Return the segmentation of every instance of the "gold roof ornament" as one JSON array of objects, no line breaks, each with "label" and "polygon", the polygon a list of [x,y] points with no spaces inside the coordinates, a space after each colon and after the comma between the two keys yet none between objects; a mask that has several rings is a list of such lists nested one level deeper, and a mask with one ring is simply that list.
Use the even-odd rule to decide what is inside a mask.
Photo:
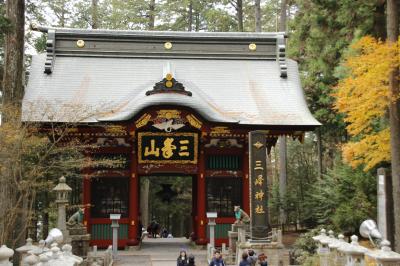
[{"label": "gold roof ornament", "polygon": [[250,51],[256,51],[257,47],[258,46],[254,43],[250,43],[249,46],[248,45]]},{"label": "gold roof ornament", "polygon": [[86,45],[85,44],[84,40],[78,40],[76,43],[76,44],[78,48],[82,48]]},{"label": "gold roof ornament", "polygon": [[171,88],[173,85],[172,81],[168,80],[167,80],[165,84],[167,88]]},{"label": "gold roof ornament", "polygon": [[172,49],[173,46],[171,42],[166,42],[164,43],[164,47],[167,51],[168,50]]}]

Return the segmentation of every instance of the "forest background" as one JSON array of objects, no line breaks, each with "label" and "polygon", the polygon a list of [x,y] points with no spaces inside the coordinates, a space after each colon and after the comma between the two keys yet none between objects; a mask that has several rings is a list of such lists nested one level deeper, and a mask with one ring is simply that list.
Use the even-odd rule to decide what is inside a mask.
[{"label": "forest background", "polygon": [[[338,231],[351,234],[356,232],[361,222],[367,218],[376,219],[376,172],[378,167],[386,167],[393,178],[394,196],[400,189],[400,138],[398,72],[399,64],[398,23],[398,0],[365,0],[361,1],[341,0],[93,0],[20,0],[8,1],[0,0],[0,77],[2,81],[3,105],[20,101],[25,82],[29,75],[30,54],[44,52],[46,36],[30,30],[30,24],[77,28],[137,30],[210,31],[286,31],[288,35],[287,45],[289,57],[299,62],[303,87],[309,107],[313,114],[323,125],[314,132],[307,133],[303,143],[287,139],[287,175],[285,195],[280,195],[279,180],[280,173],[279,148],[284,149],[284,145],[277,145],[269,155],[271,196],[270,209],[273,224],[294,225],[304,228],[313,228],[322,224],[329,224]],[[22,39],[23,66],[14,65],[17,73],[9,74],[12,69],[7,57],[12,49],[8,43],[10,35]],[[42,206],[44,196],[49,202],[47,192],[39,192],[32,207],[44,217],[48,216],[50,205]],[[400,212],[394,209],[395,224],[400,226]],[[12,12],[26,15],[17,17],[10,16]],[[400,237],[395,249],[400,252]],[[393,198],[395,204],[400,199]]]}]

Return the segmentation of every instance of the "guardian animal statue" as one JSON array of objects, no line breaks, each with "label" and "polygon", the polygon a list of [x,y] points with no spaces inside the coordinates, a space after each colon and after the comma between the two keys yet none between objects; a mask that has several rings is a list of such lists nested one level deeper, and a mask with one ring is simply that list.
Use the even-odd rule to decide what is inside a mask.
[{"label": "guardian animal statue", "polygon": [[73,226],[77,224],[82,224],[84,212],[84,209],[80,209],[72,215],[69,219],[66,225]]},{"label": "guardian animal statue", "polygon": [[248,214],[238,206],[234,206],[235,217],[236,219],[235,224],[249,224],[250,222],[250,218]]}]

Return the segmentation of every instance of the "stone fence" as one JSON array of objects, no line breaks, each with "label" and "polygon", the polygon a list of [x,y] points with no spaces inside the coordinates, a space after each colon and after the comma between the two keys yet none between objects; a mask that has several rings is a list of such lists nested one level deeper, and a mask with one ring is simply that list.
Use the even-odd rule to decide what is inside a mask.
[{"label": "stone fence", "polygon": [[329,231],[327,236],[325,229],[322,229],[320,235],[313,237],[318,246],[317,253],[320,260],[320,266],[396,266],[400,266],[400,254],[392,251],[390,247],[390,242],[386,240],[381,241],[379,249],[369,249],[358,244],[358,236],[355,235],[351,236],[351,243],[346,242],[343,235],[339,234],[337,238],[335,236],[333,231]]},{"label": "stone fence", "polygon": [[[101,265],[109,266],[113,264],[111,247],[107,251],[101,254],[96,254],[96,256],[91,256],[84,262],[82,258],[72,254],[72,246],[68,244],[63,245],[61,249],[59,248],[57,243],[51,244],[50,248],[47,248],[44,240],[40,241],[38,246],[32,244],[32,239],[28,238],[25,245],[15,250],[20,253],[22,257],[20,265],[23,266],[74,266],[78,265],[95,266],[103,266]],[[10,266],[14,265],[10,261],[14,255],[14,251],[5,245],[0,246],[0,266]]]}]

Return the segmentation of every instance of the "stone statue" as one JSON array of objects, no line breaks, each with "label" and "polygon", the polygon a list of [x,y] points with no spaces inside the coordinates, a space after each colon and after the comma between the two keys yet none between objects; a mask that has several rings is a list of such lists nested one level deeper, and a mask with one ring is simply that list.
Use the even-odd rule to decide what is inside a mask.
[{"label": "stone statue", "polygon": [[235,224],[249,224],[250,222],[250,218],[248,214],[238,206],[234,206],[235,217],[236,219]]},{"label": "stone statue", "polygon": [[86,227],[83,223],[84,209],[81,208],[71,216],[67,223],[67,227],[70,235],[72,249],[72,253],[81,257],[86,258],[89,248],[90,234],[87,233]]},{"label": "stone statue", "polygon": [[69,219],[67,223],[68,226],[73,226],[77,224],[82,224],[83,219],[84,209],[80,209],[72,215]]}]

